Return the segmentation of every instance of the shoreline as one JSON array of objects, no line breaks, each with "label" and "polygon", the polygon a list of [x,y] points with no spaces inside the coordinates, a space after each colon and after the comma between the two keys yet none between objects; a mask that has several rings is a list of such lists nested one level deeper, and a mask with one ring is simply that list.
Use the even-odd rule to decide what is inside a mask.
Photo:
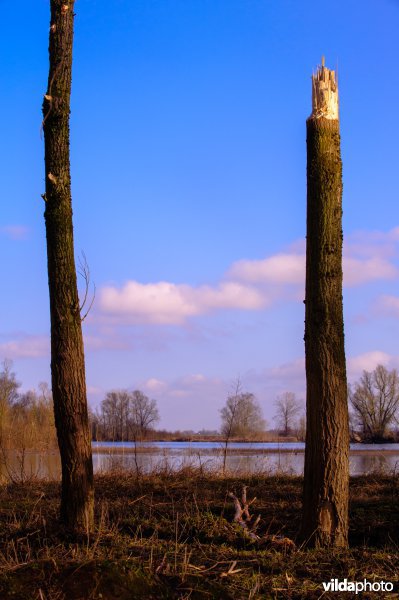
[{"label": "shoreline", "polygon": [[[142,447],[138,446],[136,450],[136,454],[161,454],[167,452],[167,454],[180,454],[182,453],[192,455],[220,455],[224,453],[224,448],[203,448],[199,449],[187,448],[161,448],[154,446],[150,446]],[[288,454],[304,454],[305,448],[294,449],[288,448],[227,448],[227,454],[250,455],[277,454],[281,453]],[[92,447],[93,454],[135,454],[135,448],[130,446],[128,447],[120,447],[105,446],[101,447]],[[375,449],[356,449],[349,449],[349,455],[377,455],[381,454],[388,455],[399,455],[399,448],[396,450],[389,449],[385,450],[381,448]]]},{"label": "shoreline", "polygon": [[[224,445],[217,448],[199,448],[187,447],[179,448],[173,447],[167,448],[163,448],[156,446],[137,446],[137,449],[133,446],[92,446],[92,454],[99,454],[118,455],[127,454],[132,455],[137,454],[178,455],[182,454],[192,456],[220,456],[224,454]],[[245,448],[241,448],[227,447],[227,455],[249,455],[289,454],[296,455],[305,453],[305,447],[299,448],[253,448],[249,447]],[[380,447],[375,449],[371,448],[350,448],[349,455],[377,456],[379,455],[390,456],[399,455],[399,444],[397,449]],[[31,448],[24,451],[25,456],[34,454],[45,455],[59,455],[59,450],[55,447],[43,450]],[[5,448],[4,453],[17,453],[22,451],[16,448]]]}]

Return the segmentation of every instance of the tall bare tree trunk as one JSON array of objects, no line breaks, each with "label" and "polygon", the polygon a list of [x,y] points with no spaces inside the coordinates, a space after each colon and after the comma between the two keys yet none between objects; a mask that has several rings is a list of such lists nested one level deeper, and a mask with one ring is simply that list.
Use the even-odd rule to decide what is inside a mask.
[{"label": "tall bare tree trunk", "polygon": [[338,106],[338,90],[334,72],[325,67],[324,62],[312,79],[313,87],[312,114],[307,121],[307,228],[305,342],[307,388],[307,426],[304,479],[303,514],[301,537],[309,546],[324,547],[330,546],[345,547],[348,542],[349,435],[342,293],[342,166],[340,152],[340,140]]},{"label": "tall bare tree trunk", "polygon": [[74,0],[50,0],[51,15],[49,51],[50,66],[47,92],[43,105],[43,125],[45,140],[45,170],[46,192],[44,196],[46,203],[45,213],[51,322],[51,366],[55,419],[62,466],[61,520],[72,530],[90,529],[92,525],[94,500],[92,458],[86,392],[84,353],[74,254],[69,149],[69,123],[72,62]]}]

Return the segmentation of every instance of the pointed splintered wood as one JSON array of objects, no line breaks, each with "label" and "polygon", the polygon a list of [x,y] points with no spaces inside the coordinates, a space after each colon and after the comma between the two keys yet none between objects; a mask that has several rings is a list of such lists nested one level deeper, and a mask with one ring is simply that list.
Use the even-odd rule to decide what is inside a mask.
[{"label": "pointed splintered wood", "polygon": [[324,56],[322,59],[322,65],[318,67],[316,74],[312,76],[312,113],[310,118],[315,119],[323,117],[332,120],[339,120],[339,111],[338,88],[335,71],[331,70],[324,66]]}]

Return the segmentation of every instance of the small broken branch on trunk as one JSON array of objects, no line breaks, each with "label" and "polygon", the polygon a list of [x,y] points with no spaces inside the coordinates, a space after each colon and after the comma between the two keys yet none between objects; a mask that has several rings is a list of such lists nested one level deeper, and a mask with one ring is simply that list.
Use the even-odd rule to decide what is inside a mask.
[{"label": "small broken branch on trunk", "polygon": [[82,258],[79,257],[79,267],[78,271],[81,276],[84,280],[85,284],[85,288],[84,297],[82,303],[79,308],[81,316],[81,321],[83,322],[89,313],[93,305],[95,299],[96,291],[96,287],[93,283],[93,296],[89,306],[85,313],[82,316],[82,313],[88,299],[88,295],[90,284],[90,269],[85,254],[82,250]]}]

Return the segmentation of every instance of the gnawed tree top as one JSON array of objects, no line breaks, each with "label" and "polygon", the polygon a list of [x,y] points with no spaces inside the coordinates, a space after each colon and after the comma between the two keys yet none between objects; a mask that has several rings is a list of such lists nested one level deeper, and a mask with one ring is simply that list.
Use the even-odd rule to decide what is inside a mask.
[{"label": "gnawed tree top", "polygon": [[332,120],[339,120],[339,110],[338,87],[335,71],[326,68],[324,64],[324,56],[322,59],[322,65],[318,67],[316,74],[312,75],[312,113],[310,118],[315,119],[321,118],[321,117]]}]

